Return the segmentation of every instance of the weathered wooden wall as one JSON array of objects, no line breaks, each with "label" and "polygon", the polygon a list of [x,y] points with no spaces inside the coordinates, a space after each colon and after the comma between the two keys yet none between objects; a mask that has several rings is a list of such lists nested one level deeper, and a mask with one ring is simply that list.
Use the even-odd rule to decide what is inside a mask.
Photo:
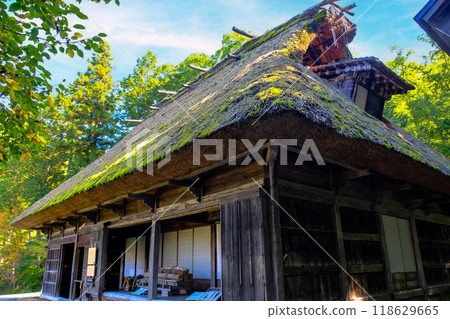
[{"label": "weathered wooden wall", "polygon": [[[450,292],[449,272],[450,254],[449,227],[450,217],[445,215],[445,210],[435,206],[433,211],[426,213],[420,209],[412,208],[410,198],[425,196],[416,189],[408,193],[409,188],[396,186],[400,182],[388,180],[361,170],[352,171],[329,163],[325,166],[320,166],[310,162],[305,165],[294,165],[296,154],[290,154],[288,165],[281,165],[277,161],[276,172],[276,181],[279,191],[280,215],[285,294],[287,300],[347,300],[354,296],[369,298],[360,286],[377,299],[427,299],[429,295],[438,294],[442,297],[446,292]],[[381,218],[384,214],[397,217],[410,222],[414,257],[417,264],[417,271],[409,272],[391,273],[384,226]],[[415,227],[416,220],[420,249],[414,239]],[[330,255],[325,254],[317,244],[321,245]],[[310,234],[318,243],[315,243],[306,233]],[[396,187],[403,193],[395,194]],[[345,268],[345,273],[337,264]],[[433,225],[430,221],[437,221]]]},{"label": "weathered wooden wall", "polygon": [[[320,249],[305,232],[309,233],[333,258],[337,258],[337,247],[336,234],[333,228],[332,215],[332,207],[329,205],[305,201],[293,198],[286,197],[284,193],[280,193],[280,204],[289,214],[281,212],[281,226],[282,248],[284,263],[285,295],[287,300],[340,300],[339,285],[339,269],[329,256]],[[301,227],[296,222],[300,223]]]},{"label": "weathered wooden wall", "polygon": [[445,225],[421,221],[416,221],[418,237],[420,244],[420,250],[422,258],[426,283],[430,287],[431,293],[437,295],[431,299],[438,300],[443,299],[450,300],[450,225]]},{"label": "weathered wooden wall", "polygon": [[222,300],[265,300],[265,270],[264,249],[263,218],[261,201],[261,197],[255,197],[221,204],[222,263]]}]

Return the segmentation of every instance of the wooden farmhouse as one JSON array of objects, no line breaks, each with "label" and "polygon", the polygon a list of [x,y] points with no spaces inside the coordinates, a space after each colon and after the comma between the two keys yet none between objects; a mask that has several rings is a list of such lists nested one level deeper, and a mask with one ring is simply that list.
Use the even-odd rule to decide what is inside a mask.
[{"label": "wooden farmhouse", "polygon": [[353,59],[347,47],[355,35],[356,27],[348,18],[348,9],[321,3],[258,37],[254,37],[219,63],[162,101],[157,109],[108,152],[29,207],[13,223],[13,227],[42,230],[48,236],[48,249],[42,295],[46,299],[119,300],[189,299],[232,300],[450,300],[450,160],[419,141],[383,117],[384,103],[395,95],[415,89],[374,57]]}]

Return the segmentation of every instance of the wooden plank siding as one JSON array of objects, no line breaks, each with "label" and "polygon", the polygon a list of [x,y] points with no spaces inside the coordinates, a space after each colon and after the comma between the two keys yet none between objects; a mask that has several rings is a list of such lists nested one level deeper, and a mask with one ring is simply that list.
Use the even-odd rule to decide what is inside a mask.
[{"label": "wooden plank siding", "polygon": [[253,198],[245,199],[232,202],[228,202],[221,205],[221,231],[222,253],[222,300],[265,300],[265,271],[263,222],[261,197],[255,197]]}]

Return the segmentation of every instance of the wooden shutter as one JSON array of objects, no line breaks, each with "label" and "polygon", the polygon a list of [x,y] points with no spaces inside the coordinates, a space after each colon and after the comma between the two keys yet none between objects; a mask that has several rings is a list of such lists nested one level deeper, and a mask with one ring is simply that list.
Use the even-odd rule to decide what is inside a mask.
[{"label": "wooden shutter", "polygon": [[60,260],[60,249],[59,248],[55,249],[48,249],[47,254],[46,264],[44,273],[43,286],[43,293],[50,295],[55,296],[59,270]]}]

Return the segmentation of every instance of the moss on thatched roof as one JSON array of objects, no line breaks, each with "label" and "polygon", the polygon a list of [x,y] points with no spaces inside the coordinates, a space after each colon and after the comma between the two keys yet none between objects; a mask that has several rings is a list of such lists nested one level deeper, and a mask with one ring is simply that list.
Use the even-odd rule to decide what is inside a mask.
[{"label": "moss on thatched roof", "polygon": [[[138,126],[108,152],[25,210],[14,223],[64,201],[78,194],[110,182],[131,172],[133,167],[128,164],[129,159],[139,150],[151,151],[153,157],[147,159],[154,162],[163,158],[166,153],[181,149],[195,139],[207,137],[214,132],[234,123],[246,123],[250,125],[259,117],[287,111],[294,111],[317,124],[331,128],[339,134],[351,139],[357,139],[380,145],[405,155],[432,167],[446,175],[450,175],[450,163],[449,159],[408,135],[399,128],[387,125],[364,112],[339,93],[325,81],[292,59],[292,45],[307,47],[307,43],[299,43],[298,30],[302,33],[307,32],[303,38],[310,39],[314,37],[314,25],[322,9],[315,6],[304,13],[246,43],[233,54],[241,56],[239,60],[228,58],[220,62],[209,71],[190,83],[190,88],[183,88],[172,99],[159,104],[160,109]],[[143,162],[137,163],[137,167],[144,167],[148,164],[143,156]],[[295,43],[291,42],[295,34]]]}]

